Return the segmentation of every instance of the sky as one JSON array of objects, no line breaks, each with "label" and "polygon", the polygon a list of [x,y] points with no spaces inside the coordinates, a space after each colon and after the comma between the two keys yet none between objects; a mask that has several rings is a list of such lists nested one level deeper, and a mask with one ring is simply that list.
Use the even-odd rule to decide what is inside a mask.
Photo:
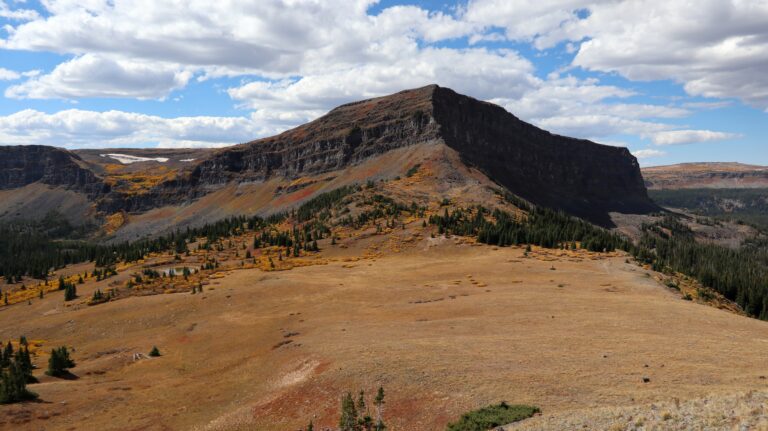
[{"label": "sky", "polygon": [[0,0],[0,145],[39,144],[71,148],[144,147],[212,147],[230,145],[268,136],[317,118],[339,104],[435,83],[473,97],[499,104],[518,117],[552,132],[629,148],[643,166],[702,161],[731,161],[768,165],[768,0],[592,0],[473,0],[449,1],[329,0],[184,0]]}]

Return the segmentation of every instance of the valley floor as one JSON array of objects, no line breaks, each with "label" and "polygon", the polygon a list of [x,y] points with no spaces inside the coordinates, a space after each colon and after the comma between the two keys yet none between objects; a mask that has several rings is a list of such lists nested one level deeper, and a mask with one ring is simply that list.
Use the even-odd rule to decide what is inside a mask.
[{"label": "valley floor", "polygon": [[[547,416],[674,401],[768,389],[768,323],[683,300],[621,254],[608,255],[536,249],[527,257],[523,249],[479,246],[456,239],[426,238],[409,250],[366,259],[353,259],[353,250],[327,252],[327,264],[269,272],[254,268],[232,271],[208,284],[203,294],[179,293],[127,298],[90,307],[62,307],[61,297],[52,294],[31,303],[0,308],[0,340],[17,339],[21,334],[41,345],[42,352],[59,345],[74,346],[75,378],[66,380],[43,376],[47,354],[36,358],[40,383],[29,386],[40,395],[40,401],[0,407],[0,429],[201,430],[296,430],[313,420],[316,430],[337,425],[339,399],[345,391],[372,393],[381,385],[387,392],[385,418],[390,430],[441,430],[465,411],[501,401],[540,406],[544,416],[530,421],[531,430]],[[156,344],[163,356],[134,360],[134,353],[146,353]]]}]

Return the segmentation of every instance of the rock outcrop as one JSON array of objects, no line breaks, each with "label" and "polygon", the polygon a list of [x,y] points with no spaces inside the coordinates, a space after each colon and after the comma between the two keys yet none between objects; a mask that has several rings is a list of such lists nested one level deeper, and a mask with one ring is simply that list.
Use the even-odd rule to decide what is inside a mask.
[{"label": "rock outcrop", "polygon": [[49,146],[31,145],[29,146],[0,146],[0,189],[11,189],[25,186],[37,182],[53,186],[59,186],[93,195],[108,193],[110,189],[88,168],[81,166],[81,159],[75,154],[66,150]]}]

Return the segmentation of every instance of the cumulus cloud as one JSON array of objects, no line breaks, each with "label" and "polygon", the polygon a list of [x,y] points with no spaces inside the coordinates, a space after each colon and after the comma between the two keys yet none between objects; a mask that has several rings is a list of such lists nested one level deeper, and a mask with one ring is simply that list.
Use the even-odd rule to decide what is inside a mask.
[{"label": "cumulus cloud", "polygon": [[247,141],[263,133],[250,118],[240,117],[185,117],[169,118],[119,111],[100,112],[72,109],[50,114],[31,109],[27,109],[10,115],[0,117],[0,142],[7,144],[39,144],[78,148],[92,147],[97,148],[135,146],[190,147],[230,145]]},{"label": "cumulus cloud", "polygon": [[[686,91],[692,95],[719,98],[738,98],[757,107],[768,108],[768,2],[763,0],[726,2],[715,0],[704,0],[694,4],[674,1],[666,2],[640,1],[607,3],[592,7],[590,16],[579,23],[579,28],[588,30],[589,39],[582,43],[572,64],[591,70],[619,73],[632,80],[654,80],[673,79],[683,84]],[[583,33],[564,37],[581,37]]]},{"label": "cumulus cloud", "polygon": [[52,98],[111,97],[127,97],[141,99],[158,99],[166,97],[171,91],[185,87],[191,75],[190,71],[176,71],[174,67],[160,63],[148,64],[126,60],[106,58],[98,55],[86,54],[56,66],[51,73],[34,77],[20,84],[6,88],[5,97],[16,98],[47,99]]},{"label": "cumulus cloud", "polygon": [[568,51],[577,52],[572,64],[589,70],[618,73],[632,80],[677,80],[692,95],[716,98],[738,98],[757,107],[768,109],[768,25],[768,2],[764,0],[723,1],[707,0],[691,3],[679,1],[660,2],[652,0],[621,1],[609,0],[557,0],[533,3],[521,0],[471,0],[461,18],[474,24],[479,33],[472,36],[472,40],[480,41],[489,36],[498,37],[497,28],[502,28],[507,40],[531,42],[538,49],[545,49],[567,41]]},{"label": "cumulus cloud", "polygon": [[0,67],[0,81],[5,80],[15,80],[21,77],[22,76],[18,72]]},{"label": "cumulus cloud", "polygon": [[[215,143],[246,140],[280,131],[315,118],[342,103],[433,83],[500,104],[525,120],[559,133],[609,141],[612,135],[629,134],[664,140],[676,129],[664,120],[683,117],[706,106],[635,103],[636,92],[590,79],[557,76],[538,78],[533,64],[514,50],[494,48],[503,40],[529,43],[541,50],[565,43],[575,65],[589,71],[616,72],[632,80],[675,79],[691,94],[716,99],[705,103],[718,104],[722,98],[738,98],[768,110],[768,26],[768,3],[764,0],[724,2],[705,0],[692,7],[681,2],[597,0],[556,0],[534,3],[522,0],[471,0],[449,12],[429,11],[419,6],[389,6],[374,16],[369,9],[377,0],[263,0],[258,2],[189,0],[185,5],[147,0],[46,0],[44,15],[10,8],[0,0],[0,15],[15,13],[0,41],[0,49],[55,52],[71,58],[42,75],[12,75],[26,80],[6,88],[5,96],[20,99],[111,97],[162,99],[185,87],[192,78],[241,77],[242,82],[225,90],[239,108],[252,111],[249,117],[235,117],[232,137],[222,137],[222,119],[214,116],[188,121],[144,119],[151,125],[146,132],[118,128],[128,142]],[[125,111],[110,121],[105,113],[95,113],[98,119],[79,128],[84,144],[98,138],[102,126],[121,117],[127,125],[136,122]],[[40,126],[44,132],[74,142],[79,138],[66,127]],[[11,126],[9,143],[32,138]],[[211,138],[202,139],[205,127],[212,127]],[[459,48],[445,42],[457,40],[468,47]],[[79,111],[74,117],[91,117],[85,111]],[[197,130],[193,140],[185,136],[190,130]],[[113,136],[104,142],[120,142]]]},{"label": "cumulus cloud", "polygon": [[690,114],[688,110],[671,106],[630,103],[608,103],[608,99],[623,99],[636,95],[632,91],[609,85],[601,85],[596,79],[580,79],[570,76],[565,77],[551,76],[550,78],[539,82],[536,88],[516,99],[504,98],[494,98],[490,100],[500,105],[521,118],[556,133],[584,138],[590,138],[605,142],[604,137],[623,133],[646,134],[668,129],[672,127],[653,119],[678,118]]},{"label": "cumulus cloud", "polygon": [[462,50],[427,48],[417,52],[411,57],[391,65],[363,65],[353,68],[306,76],[299,79],[274,82],[257,81],[228,89],[228,94],[244,106],[255,110],[254,118],[263,122],[285,127],[301,123],[314,118],[342,103],[396,92],[406,88],[413,88],[435,83],[484,99],[497,95],[518,98],[539,85],[539,80],[533,76],[533,64],[511,51],[496,52],[483,49],[470,49]]},{"label": "cumulus cloud", "polygon": [[672,130],[670,131],[665,131],[653,134],[650,138],[655,145],[663,146],[670,145],[681,145],[695,143],[733,139],[740,137],[739,134],[730,133],[706,130]]},{"label": "cumulus cloud", "polygon": [[0,1],[0,18],[5,18],[5,19],[26,21],[35,19],[39,17],[39,14],[35,11],[31,9],[27,9],[19,8],[12,9],[5,1]]},{"label": "cumulus cloud", "polygon": [[638,159],[646,159],[650,158],[659,157],[666,155],[666,152],[654,149],[642,149],[638,150],[632,151],[632,154]]}]

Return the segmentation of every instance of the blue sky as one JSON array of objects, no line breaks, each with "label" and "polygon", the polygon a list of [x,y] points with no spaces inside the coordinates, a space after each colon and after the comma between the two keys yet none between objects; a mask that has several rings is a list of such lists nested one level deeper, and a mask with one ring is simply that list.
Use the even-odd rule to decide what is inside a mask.
[{"label": "blue sky", "polygon": [[208,2],[189,0],[183,8],[161,1],[0,0],[0,144],[43,144],[70,147],[223,146],[269,135],[313,119],[341,103],[433,83],[499,104],[521,118],[553,132],[627,147],[646,165],[699,161],[732,161],[768,165],[765,137],[768,133],[768,2],[760,0],[738,2],[702,1],[695,11],[680,2],[558,0],[539,2],[489,0],[412,2],[357,0],[265,0],[249,6],[237,1]]}]

